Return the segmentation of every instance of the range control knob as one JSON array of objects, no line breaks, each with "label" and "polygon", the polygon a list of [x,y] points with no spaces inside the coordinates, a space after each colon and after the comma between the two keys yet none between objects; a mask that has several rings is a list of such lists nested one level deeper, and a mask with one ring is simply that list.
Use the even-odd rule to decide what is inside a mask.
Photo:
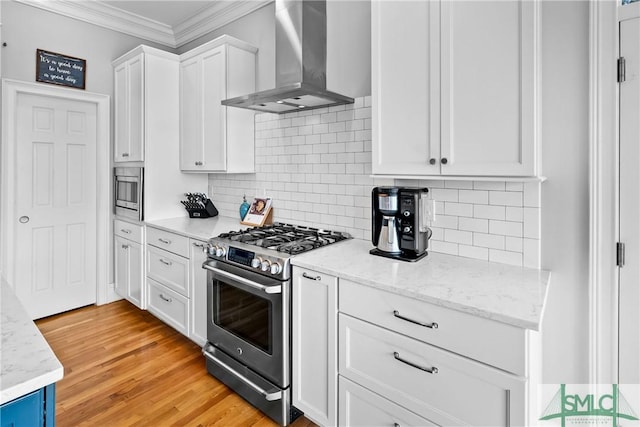
[{"label": "range control knob", "polygon": [[220,246],[216,246],[215,248],[216,252],[216,256],[218,257],[222,257],[226,255],[226,250],[224,247]]},{"label": "range control knob", "polygon": [[409,217],[411,213],[409,210],[405,210],[404,212],[403,210],[403,214],[405,217]]},{"label": "range control knob", "polygon": [[211,244],[208,244],[207,251],[210,256],[215,256],[215,246]]},{"label": "range control knob", "polygon": [[404,233],[410,233],[411,231],[411,227],[409,226],[405,226],[403,229]]},{"label": "range control knob", "polygon": [[254,257],[251,261],[251,267],[254,268],[259,268],[261,267],[262,259],[259,257],[255,258]]},{"label": "range control knob", "polygon": [[282,270],[282,268],[280,264],[276,262],[275,262],[271,264],[270,269],[271,274],[275,275],[280,273]]},{"label": "range control knob", "polygon": [[270,270],[271,262],[267,260],[263,260],[261,264],[261,270],[265,272],[269,271]]}]

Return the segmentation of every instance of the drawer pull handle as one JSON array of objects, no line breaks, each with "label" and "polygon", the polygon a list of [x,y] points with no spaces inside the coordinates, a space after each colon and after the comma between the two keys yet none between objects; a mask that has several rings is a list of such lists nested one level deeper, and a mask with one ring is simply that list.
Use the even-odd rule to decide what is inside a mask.
[{"label": "drawer pull handle", "polygon": [[394,425],[392,426],[397,427],[401,427],[399,423],[394,423]]},{"label": "drawer pull handle", "polygon": [[320,281],[321,280],[321,276],[310,276],[303,272],[302,276],[307,279],[316,281]]},{"label": "drawer pull handle", "polygon": [[398,352],[394,352],[393,354],[395,359],[410,366],[426,372],[431,374],[435,374],[439,372],[437,367],[426,368],[418,365],[406,360],[401,358]]},{"label": "drawer pull handle", "polygon": [[158,240],[162,243],[167,244],[171,244],[171,241],[166,239],[158,238]]},{"label": "drawer pull handle", "polygon": [[131,230],[125,229],[121,229],[121,233],[122,232],[126,234],[131,234]]},{"label": "drawer pull handle", "polygon": [[197,243],[193,243],[193,246],[196,247],[200,248],[204,248],[206,246],[203,244]]},{"label": "drawer pull handle", "polygon": [[168,266],[170,266],[173,264],[169,261],[167,261],[161,258],[160,257],[159,261],[164,264]]},{"label": "drawer pull handle", "polygon": [[124,249],[128,249],[129,247],[129,245],[123,244],[122,247]]},{"label": "drawer pull handle", "polygon": [[166,302],[171,303],[172,301],[172,299],[170,298],[166,298],[162,293],[158,295],[160,296],[159,297]]},{"label": "drawer pull handle", "polygon": [[438,323],[434,322],[430,323],[425,323],[408,318],[404,316],[400,315],[399,311],[395,310],[394,309],[393,314],[393,315],[398,318],[406,321],[412,323],[425,327],[432,329],[437,329],[438,327]]}]

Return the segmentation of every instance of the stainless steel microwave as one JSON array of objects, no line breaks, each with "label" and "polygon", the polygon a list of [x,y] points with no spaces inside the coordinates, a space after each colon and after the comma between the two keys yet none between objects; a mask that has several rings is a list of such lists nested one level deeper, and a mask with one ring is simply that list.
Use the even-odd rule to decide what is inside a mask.
[{"label": "stainless steel microwave", "polygon": [[138,167],[114,167],[114,202],[115,214],[126,217],[136,219],[142,221],[144,218],[143,212],[144,180],[144,168]]}]

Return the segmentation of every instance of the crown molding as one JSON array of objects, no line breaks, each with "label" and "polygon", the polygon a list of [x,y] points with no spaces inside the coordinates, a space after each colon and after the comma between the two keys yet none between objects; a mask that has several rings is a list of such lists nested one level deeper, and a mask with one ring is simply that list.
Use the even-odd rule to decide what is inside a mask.
[{"label": "crown molding", "polygon": [[274,1],[275,0],[236,0],[234,1],[216,2],[196,15],[182,22],[174,27],[174,34],[177,47],[181,46],[196,39],[222,27]]},{"label": "crown molding", "polygon": [[177,48],[204,35],[238,19],[272,2],[274,0],[246,0],[215,2],[209,7],[201,11],[196,15],[182,22],[174,27],[137,15],[97,1],[52,0],[14,0],[17,2],[76,19],[105,28],[133,36],[173,48]]}]

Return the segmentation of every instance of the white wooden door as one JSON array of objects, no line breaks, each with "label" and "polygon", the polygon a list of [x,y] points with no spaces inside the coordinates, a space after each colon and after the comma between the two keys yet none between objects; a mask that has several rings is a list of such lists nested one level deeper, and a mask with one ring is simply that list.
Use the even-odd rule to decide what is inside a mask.
[{"label": "white wooden door", "polygon": [[333,426],[337,424],[337,341],[338,279],[333,276],[295,267],[293,274],[292,301],[292,400],[294,405],[305,413],[306,417],[320,425]]},{"label": "white wooden door", "polygon": [[620,241],[625,244],[626,260],[625,265],[619,269],[619,383],[640,383],[640,210],[640,18],[620,22],[620,54],[626,60],[626,80],[620,84]]},{"label": "white wooden door", "polygon": [[227,166],[226,139],[226,113],[227,107],[221,105],[221,101],[226,98],[226,74],[225,70],[226,64],[225,46],[221,46],[202,55],[202,84],[201,89],[203,94],[202,113],[202,124],[204,144],[204,163],[205,169],[215,171],[225,171]]},{"label": "white wooden door", "polygon": [[536,33],[537,2],[526,0],[500,0],[496,1],[443,1],[441,8],[442,35],[441,68],[442,90],[441,173],[445,175],[535,175],[535,143]]},{"label": "white wooden door", "polygon": [[115,139],[114,162],[144,161],[144,139],[145,135],[144,122],[144,56],[141,54],[114,68],[115,117]]},{"label": "white wooden door", "polygon": [[190,240],[191,245],[190,250],[190,282],[191,290],[190,294],[191,298],[191,330],[189,335],[191,339],[199,345],[204,345],[207,340],[207,273],[202,267],[203,263],[207,260],[207,243],[202,241],[193,240]]},{"label": "white wooden door", "polygon": [[115,273],[114,277],[115,287],[115,291],[122,297],[128,299],[131,276],[131,260],[129,255],[130,251],[130,241],[121,237],[116,235],[114,238],[114,269]]},{"label": "white wooden door", "polygon": [[419,175],[440,173],[440,121],[439,59],[439,2],[373,0],[372,5],[372,104],[373,124],[372,169],[374,174],[394,174]]},{"label": "white wooden door", "polygon": [[18,296],[32,318],[40,318],[96,302],[96,225],[97,215],[96,172],[97,108],[95,103],[20,93],[16,105],[16,139],[9,142],[15,144],[16,161],[15,186],[15,241],[14,287]]},{"label": "white wooden door", "polygon": [[202,139],[202,104],[200,59],[198,57],[185,61],[180,64],[180,160],[181,170],[186,171],[196,171],[204,169],[204,145]]}]

